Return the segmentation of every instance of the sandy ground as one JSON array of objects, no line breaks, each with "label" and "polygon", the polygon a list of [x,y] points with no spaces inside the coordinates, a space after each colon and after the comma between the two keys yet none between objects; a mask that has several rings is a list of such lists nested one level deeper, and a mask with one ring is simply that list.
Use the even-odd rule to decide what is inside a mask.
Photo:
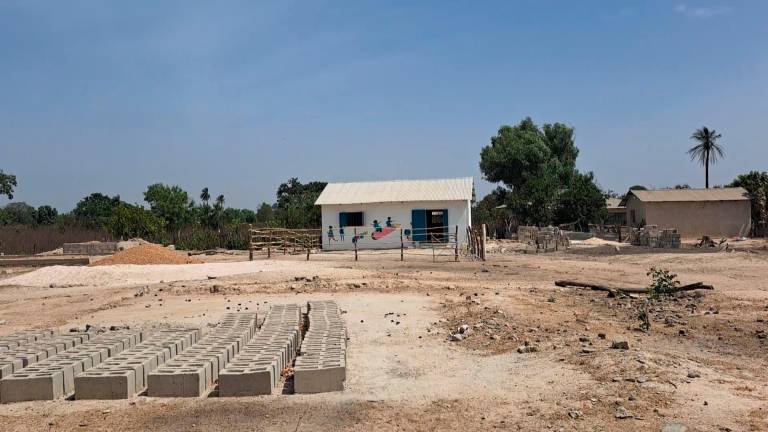
[{"label": "sandy ground", "polygon": [[[34,402],[0,406],[0,430],[24,431],[51,430],[223,430],[328,430],[457,430],[652,431],[677,420],[698,431],[768,431],[768,341],[758,336],[768,330],[768,255],[761,244],[742,251],[711,253],[688,251],[657,253],[600,245],[575,246],[571,251],[542,255],[494,252],[486,263],[463,260],[457,264],[447,255],[432,259],[431,253],[411,254],[401,263],[398,254],[363,253],[357,263],[348,252],[320,255],[307,262],[300,256],[278,256],[270,261],[232,262],[243,255],[204,257],[214,263],[194,265],[45,268],[31,272],[0,275],[0,334],[33,327],[132,324],[163,322],[215,323],[227,310],[265,310],[272,303],[332,298],[340,302],[350,332],[347,389],[341,392],[312,395],[287,395],[247,398],[158,399],[141,396],[125,401],[74,401]],[[554,287],[553,280],[567,278],[623,286],[647,286],[647,268],[661,266],[676,272],[683,283],[701,281],[713,284],[717,290],[690,293],[650,304],[651,331],[637,331],[642,298],[607,298],[603,292]],[[449,334],[462,324],[471,326],[471,336],[460,342],[449,342]],[[610,349],[612,340],[628,341],[629,350]],[[519,355],[517,348],[527,343],[538,351]],[[632,415],[628,418],[616,418],[622,408]],[[687,377],[694,370],[700,378]]]}]

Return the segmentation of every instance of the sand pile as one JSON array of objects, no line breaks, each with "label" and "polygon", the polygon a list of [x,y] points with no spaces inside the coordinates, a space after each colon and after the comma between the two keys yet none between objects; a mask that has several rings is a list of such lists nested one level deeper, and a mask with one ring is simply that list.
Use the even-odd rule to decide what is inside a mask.
[{"label": "sand pile", "polygon": [[599,246],[607,245],[614,246],[624,246],[626,245],[615,241],[601,239],[596,237],[594,237],[582,241],[580,244],[586,245]]},{"label": "sand pile", "polygon": [[202,263],[201,260],[189,257],[185,254],[173,251],[156,244],[146,243],[116,253],[110,256],[91,264],[91,266],[97,266],[121,264],[137,264],[141,265],[154,264],[193,264]]}]

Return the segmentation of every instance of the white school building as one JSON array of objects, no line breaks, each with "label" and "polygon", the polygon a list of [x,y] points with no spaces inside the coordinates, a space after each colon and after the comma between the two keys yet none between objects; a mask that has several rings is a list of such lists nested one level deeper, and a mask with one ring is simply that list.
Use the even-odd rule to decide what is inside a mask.
[{"label": "white school building", "polygon": [[345,250],[354,249],[356,243],[358,249],[377,249],[400,248],[402,243],[406,248],[433,243],[453,242],[457,231],[459,244],[465,244],[467,239],[466,228],[471,225],[471,208],[474,197],[474,185],[472,177],[451,179],[379,181],[375,182],[329,183],[314,204],[321,206],[324,250]]}]

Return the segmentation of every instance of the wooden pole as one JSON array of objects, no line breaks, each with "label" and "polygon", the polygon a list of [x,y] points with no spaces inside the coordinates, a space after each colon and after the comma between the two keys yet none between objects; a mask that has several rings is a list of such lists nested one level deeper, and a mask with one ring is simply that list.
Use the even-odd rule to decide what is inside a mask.
[{"label": "wooden pole", "polygon": [[357,236],[357,231],[355,227],[354,230],[354,236],[353,238],[354,242],[355,257],[355,261],[358,261],[358,249],[357,245],[358,241]]},{"label": "wooden pole", "polygon": [[471,227],[467,226],[466,232],[467,232],[468,251],[470,255],[474,254],[474,252],[472,242]]},{"label": "wooden pole", "polygon": [[616,226],[617,234],[617,238],[619,243],[623,242],[622,241],[621,224],[617,224]]},{"label": "wooden pole", "polygon": [[484,262],[486,259],[486,233],[487,229],[486,224],[482,224],[481,245],[480,243],[481,249],[481,258]]},{"label": "wooden pole", "polygon": [[458,233],[459,229],[458,225],[456,225],[455,232],[455,262],[458,262],[459,253],[458,249],[459,249]]},{"label": "wooden pole", "polygon": [[272,232],[270,229],[268,236],[267,248],[268,254],[268,258],[271,258],[271,252],[272,236]]},{"label": "wooden pole", "polygon": [[404,261],[404,247],[403,234],[403,230],[404,229],[400,228],[400,239],[401,243],[400,254],[401,261]]},{"label": "wooden pole", "polygon": [[252,226],[250,223],[248,227],[248,231],[249,247],[248,245],[249,251],[249,261],[253,261],[253,247]]},{"label": "wooden pole", "polygon": [[305,246],[307,250],[307,256],[306,260],[309,261],[310,259],[310,252],[311,248],[310,239],[310,234],[308,234],[306,235]]}]

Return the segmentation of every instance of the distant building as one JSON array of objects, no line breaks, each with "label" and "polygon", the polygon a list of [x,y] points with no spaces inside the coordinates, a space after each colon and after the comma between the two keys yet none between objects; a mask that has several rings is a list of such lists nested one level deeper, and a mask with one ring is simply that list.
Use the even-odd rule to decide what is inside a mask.
[{"label": "distant building", "polygon": [[627,225],[627,219],[626,208],[621,205],[622,200],[619,198],[606,198],[606,205],[608,216],[605,222],[605,225],[620,225],[624,226]]},{"label": "distant building", "polygon": [[751,203],[744,188],[714,188],[706,189],[630,190],[620,204],[626,208],[627,223],[631,226],[655,225],[661,228],[677,228],[682,237],[700,237],[704,235],[715,237],[737,237],[749,235],[751,227]]},{"label": "distant building", "polygon": [[474,198],[474,186],[472,177],[451,179],[380,181],[375,182],[329,183],[314,203],[321,206],[323,233],[323,248],[327,250],[353,249],[356,243],[359,249],[377,249],[400,248],[402,233],[404,246],[409,247],[427,243],[443,243],[450,240],[458,227],[458,238],[460,243],[466,243],[466,228],[471,225],[471,205]]}]

